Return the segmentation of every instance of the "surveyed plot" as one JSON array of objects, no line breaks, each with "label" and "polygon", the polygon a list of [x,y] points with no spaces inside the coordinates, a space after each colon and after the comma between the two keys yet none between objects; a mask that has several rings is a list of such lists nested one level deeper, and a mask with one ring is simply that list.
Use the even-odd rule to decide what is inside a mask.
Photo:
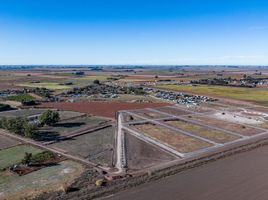
[{"label": "surveyed plot", "polygon": [[190,136],[188,136],[179,132],[176,132],[172,130],[159,125],[157,125],[150,123],[146,123],[144,124],[140,124],[132,125],[132,129],[133,128],[145,135],[151,138],[169,146],[181,153],[187,153],[202,149],[208,147],[212,146],[212,145],[206,142]]},{"label": "surveyed plot", "polygon": [[224,144],[224,143],[236,140],[240,138],[240,137],[226,133],[219,131],[207,128],[202,126],[196,125],[186,121],[177,119],[174,119],[170,120],[166,120],[164,121],[165,123],[184,130],[189,132],[195,135],[197,135],[215,142],[218,143]]}]

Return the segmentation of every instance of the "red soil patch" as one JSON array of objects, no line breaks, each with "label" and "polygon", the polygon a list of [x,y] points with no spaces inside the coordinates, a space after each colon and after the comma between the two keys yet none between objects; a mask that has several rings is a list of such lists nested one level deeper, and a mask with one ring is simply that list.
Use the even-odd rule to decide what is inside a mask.
[{"label": "red soil patch", "polygon": [[147,108],[152,108],[166,106],[171,104],[163,103],[138,103],[118,102],[73,102],[75,103],[67,102],[60,102],[58,103],[45,103],[41,104],[41,107],[52,108],[54,108],[62,110],[75,111],[83,113],[86,113],[94,115],[107,117],[114,118],[117,111],[124,110],[140,109]]}]

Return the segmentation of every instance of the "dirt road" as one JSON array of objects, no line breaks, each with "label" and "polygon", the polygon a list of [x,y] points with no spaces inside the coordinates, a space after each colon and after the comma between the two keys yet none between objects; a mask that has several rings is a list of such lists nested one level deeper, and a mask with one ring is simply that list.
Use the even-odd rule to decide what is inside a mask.
[{"label": "dirt road", "polygon": [[150,183],[139,186],[131,190],[125,191],[111,197],[105,198],[107,200],[145,200],[149,199],[160,200],[227,200],[266,200],[268,197],[268,145],[248,152],[239,154],[196,168],[191,169],[173,176]]}]

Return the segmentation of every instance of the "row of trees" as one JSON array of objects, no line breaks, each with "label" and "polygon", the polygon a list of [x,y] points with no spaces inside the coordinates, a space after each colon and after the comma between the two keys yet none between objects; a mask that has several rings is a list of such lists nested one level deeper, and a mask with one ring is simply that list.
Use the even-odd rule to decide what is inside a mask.
[{"label": "row of trees", "polygon": [[32,124],[28,122],[30,121],[26,118],[21,117],[13,118],[5,118],[4,116],[0,122],[0,128],[2,128],[10,131],[16,134],[18,134],[27,137],[34,138],[36,134],[36,127]]}]

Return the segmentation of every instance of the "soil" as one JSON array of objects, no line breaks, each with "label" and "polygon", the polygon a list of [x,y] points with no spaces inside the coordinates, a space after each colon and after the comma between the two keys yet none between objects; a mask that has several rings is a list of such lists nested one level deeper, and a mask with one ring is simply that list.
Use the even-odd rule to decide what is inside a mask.
[{"label": "soil", "polygon": [[61,102],[59,103],[44,103],[40,106],[43,107],[50,108],[54,108],[62,110],[77,111],[77,112],[86,113],[98,116],[102,116],[111,118],[115,118],[117,112],[121,110],[140,109],[147,108],[151,108],[165,106],[171,104],[163,103],[130,103],[124,102],[126,103],[114,102],[73,102],[75,103],[67,102]]},{"label": "soil", "polygon": [[170,154],[165,152],[158,147],[154,146],[143,141],[127,133],[126,136],[127,159],[127,164],[129,169],[132,170],[138,170],[147,168],[152,166],[171,161],[178,158]]}]

